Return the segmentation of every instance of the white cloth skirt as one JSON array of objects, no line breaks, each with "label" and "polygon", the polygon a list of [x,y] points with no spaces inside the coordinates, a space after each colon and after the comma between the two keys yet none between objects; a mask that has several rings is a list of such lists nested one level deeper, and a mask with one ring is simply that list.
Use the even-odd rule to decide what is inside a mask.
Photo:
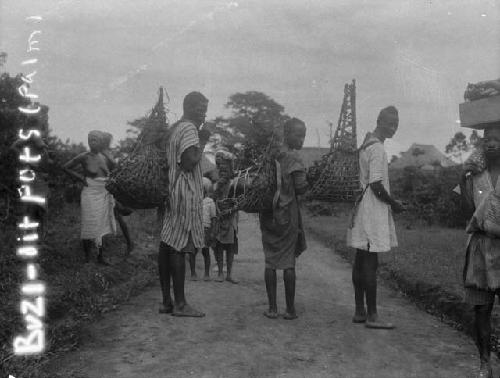
[{"label": "white cloth skirt", "polygon": [[105,188],[107,178],[96,178],[94,179],[86,177],[86,181],[88,186],[84,186],[81,193],[81,239],[89,239],[94,241],[97,247],[102,247],[102,236],[116,233],[116,223],[113,210],[114,208],[114,198]]}]

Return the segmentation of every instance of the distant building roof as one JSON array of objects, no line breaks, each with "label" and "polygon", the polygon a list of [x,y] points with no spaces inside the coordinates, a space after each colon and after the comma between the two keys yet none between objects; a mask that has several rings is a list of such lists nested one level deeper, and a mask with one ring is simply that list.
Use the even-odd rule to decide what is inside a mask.
[{"label": "distant building roof", "polygon": [[445,167],[449,167],[457,164],[447,157],[433,145],[425,145],[413,143],[408,151],[401,153],[401,156],[390,165],[390,169],[402,169],[406,167],[411,166],[429,170],[431,166],[434,167],[438,166]]},{"label": "distant building roof", "polygon": [[328,147],[303,147],[300,151],[299,149],[299,154],[301,157],[306,168],[308,168],[313,165],[314,161],[320,160],[322,156],[330,152],[330,148]]}]

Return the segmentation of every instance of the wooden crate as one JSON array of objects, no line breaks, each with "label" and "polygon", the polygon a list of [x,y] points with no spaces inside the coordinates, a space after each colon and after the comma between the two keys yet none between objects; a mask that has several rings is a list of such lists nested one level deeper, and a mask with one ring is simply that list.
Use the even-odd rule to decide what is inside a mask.
[{"label": "wooden crate", "polygon": [[461,125],[463,127],[478,129],[482,129],[489,124],[495,122],[500,122],[500,96],[494,96],[472,101],[459,104],[459,109]]}]

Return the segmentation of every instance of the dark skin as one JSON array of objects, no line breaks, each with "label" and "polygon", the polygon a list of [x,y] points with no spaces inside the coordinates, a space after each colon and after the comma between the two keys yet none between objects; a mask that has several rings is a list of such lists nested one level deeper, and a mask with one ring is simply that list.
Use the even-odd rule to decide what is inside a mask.
[{"label": "dark skin", "polygon": [[[294,268],[284,269],[283,278],[285,290],[286,312],[284,315],[284,319],[291,320],[297,318],[296,310],[294,305],[296,281],[296,274]],[[278,317],[277,306],[277,274],[275,269],[265,268],[264,276],[269,306],[268,310],[263,313],[267,318],[275,319]],[[297,122],[288,132],[285,136],[284,144],[284,148],[289,151],[302,149],[306,133],[306,126]],[[307,182],[304,185],[295,187],[295,191],[297,195],[303,195],[307,190]]]},{"label": "dark skin", "polygon": [[[176,316],[197,317],[201,317],[205,315],[201,312],[196,310],[186,303],[184,291],[185,269],[185,253],[165,253],[160,250],[159,259],[160,282],[162,289],[163,301],[159,311],[161,313],[171,313]],[[190,108],[184,109],[183,120],[191,121],[198,130],[204,122],[206,117],[208,102],[204,101],[196,104]],[[186,172],[192,172],[200,161],[202,156],[202,148],[195,146],[191,146],[184,151],[181,155],[180,168]],[[172,278],[174,297],[175,301],[173,301],[170,292],[170,278]],[[158,216],[162,218],[161,210],[159,209]]]},{"label": "dark skin", "polygon": [[[217,243],[214,253],[215,255],[218,268],[218,276],[216,279],[217,282],[224,282],[223,269],[223,262],[224,250],[226,253],[226,262],[227,274],[225,280],[234,284],[238,284],[238,281],[232,277],[232,269],[234,258],[234,251],[232,246],[227,246]],[[224,158],[216,157],[216,163],[219,175],[219,184],[223,188],[227,189],[227,185],[230,185],[230,181],[234,176],[233,165],[233,161]],[[228,198],[232,195],[230,187]],[[220,210],[226,210],[227,209],[219,207]],[[224,221],[229,221],[229,219],[225,218]],[[227,215],[226,217],[230,217],[234,215]],[[217,194],[217,196],[221,195],[225,194]]]},{"label": "dark skin", "polygon": [[[104,147],[99,138],[89,135],[88,144],[91,151],[82,153],[69,161],[63,166],[64,171],[74,178],[81,182],[87,187],[86,177],[93,178],[104,177],[108,177],[110,170],[105,156],[101,152]],[[82,244],[85,255],[85,261],[90,262],[90,253],[92,245],[92,240],[83,239]],[[110,265],[103,259],[103,248],[100,246],[97,260],[99,264],[106,265]],[[83,175],[74,169],[81,168]]]},{"label": "dark skin", "polygon": [[[209,247],[202,248],[202,253],[204,260],[204,281],[210,281],[210,262],[211,264],[210,258]],[[190,266],[191,272],[191,280],[197,281],[198,279],[196,272],[196,254],[190,254],[189,259]],[[210,235],[213,235],[213,225],[215,224],[216,218],[211,219]],[[207,197],[208,193],[204,190],[204,196]]]},{"label": "dark skin", "polygon": [[[393,324],[381,322],[378,317],[377,310],[377,281],[378,257],[377,253],[371,253],[368,251],[357,249],[352,272],[352,278],[355,294],[355,314],[353,318],[353,323],[362,323],[367,322],[375,328],[384,328],[388,329],[393,328]],[[384,187],[382,181],[370,183],[370,188],[378,199],[389,205],[394,213],[399,213],[405,210],[402,204],[391,196]],[[382,142],[389,138],[393,137],[397,130],[399,121],[397,117],[379,120],[373,134],[376,137]],[[366,300],[367,308],[365,308],[365,296]]]},{"label": "dark skin", "polygon": [[[491,316],[493,307],[493,303],[482,305],[474,305],[475,318],[474,320],[476,344],[480,355],[481,371],[486,378],[491,370],[490,362],[491,348]],[[487,168],[490,176],[492,185],[495,189],[500,173],[500,123],[497,127],[485,129],[483,143],[486,155]],[[466,215],[470,217],[474,210],[474,205],[473,200],[465,196],[466,193],[462,186],[463,201],[464,203],[464,209],[467,209]]]},{"label": "dark skin", "polygon": [[[131,239],[127,224],[118,210],[117,206],[120,206],[115,204],[114,211],[114,215],[121,229],[126,241],[127,247],[126,256],[129,256],[134,247],[134,245]],[[116,167],[116,163],[113,158],[111,152],[110,148],[111,138],[110,133],[108,140],[104,143],[104,147],[100,153],[105,157],[108,167],[109,171],[111,171]]]}]

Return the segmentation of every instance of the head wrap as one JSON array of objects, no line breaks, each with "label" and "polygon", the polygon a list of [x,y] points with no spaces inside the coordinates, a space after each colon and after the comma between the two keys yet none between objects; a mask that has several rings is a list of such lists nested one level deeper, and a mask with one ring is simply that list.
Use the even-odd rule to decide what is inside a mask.
[{"label": "head wrap", "polygon": [[218,151],[217,149],[215,156],[216,160],[219,159],[224,160],[228,160],[232,161],[236,159],[236,156],[227,150],[225,149],[219,149]]}]

